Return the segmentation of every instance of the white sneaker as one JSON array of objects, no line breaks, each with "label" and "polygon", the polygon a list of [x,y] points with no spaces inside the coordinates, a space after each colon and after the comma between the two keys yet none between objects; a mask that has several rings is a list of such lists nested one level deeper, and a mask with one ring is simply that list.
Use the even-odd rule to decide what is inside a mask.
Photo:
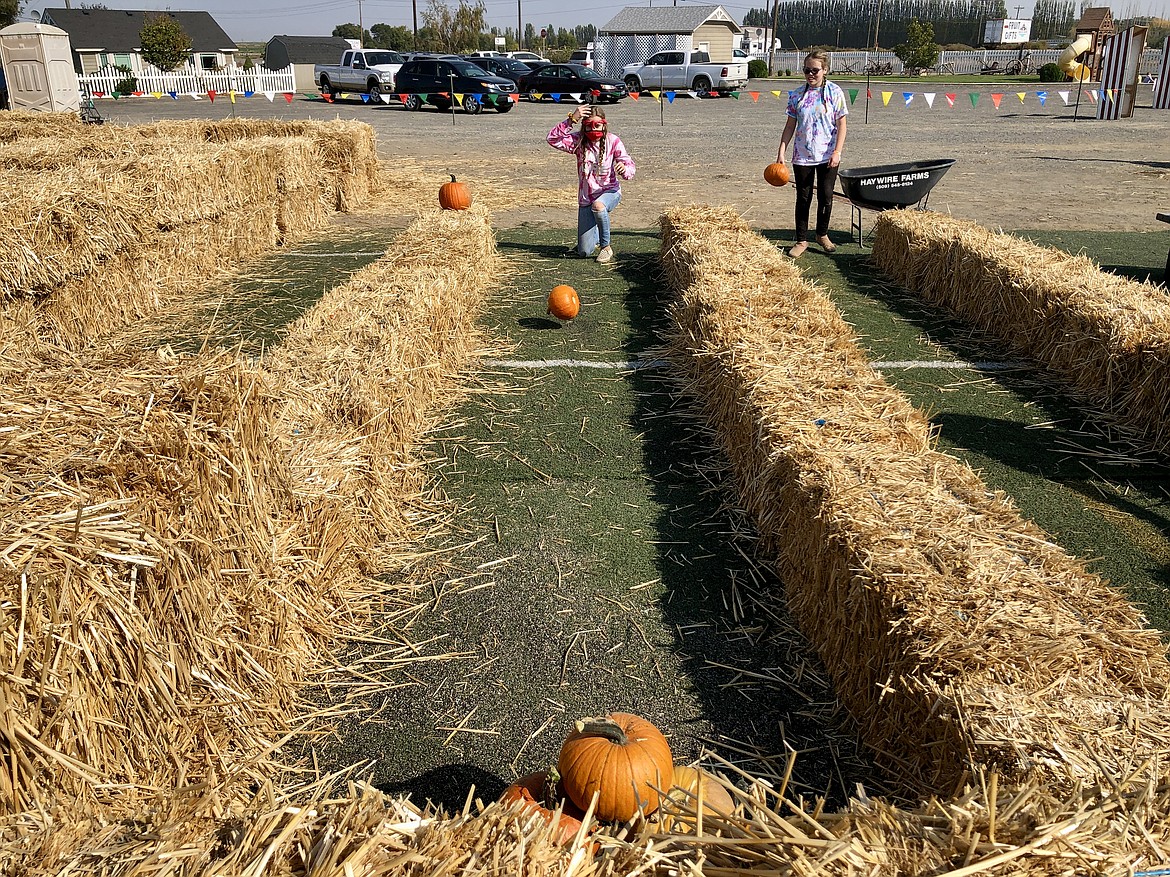
[{"label": "white sneaker", "polygon": [[596,261],[599,263],[609,263],[614,257],[612,247],[607,245],[607,246],[601,248],[596,257]]}]

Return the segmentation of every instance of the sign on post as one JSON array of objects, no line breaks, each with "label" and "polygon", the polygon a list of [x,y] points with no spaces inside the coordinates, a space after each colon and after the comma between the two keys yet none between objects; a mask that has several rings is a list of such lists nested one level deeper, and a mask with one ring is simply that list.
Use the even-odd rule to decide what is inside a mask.
[{"label": "sign on post", "polygon": [[985,25],[984,44],[1011,44],[1029,42],[1032,20],[1006,19],[997,20],[988,20]]},{"label": "sign on post", "polygon": [[506,41],[505,37],[501,36],[496,36],[494,40],[494,44],[501,47],[505,45]]}]

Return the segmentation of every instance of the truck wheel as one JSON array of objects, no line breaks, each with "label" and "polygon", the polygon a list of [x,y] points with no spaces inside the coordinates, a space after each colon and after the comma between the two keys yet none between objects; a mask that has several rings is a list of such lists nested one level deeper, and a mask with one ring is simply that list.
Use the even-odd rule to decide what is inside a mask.
[{"label": "truck wheel", "polygon": [[697,76],[692,84],[692,88],[699,96],[704,98],[712,96],[711,89],[711,80],[705,76]]},{"label": "truck wheel", "polygon": [[463,97],[462,107],[465,113],[469,115],[475,115],[480,113],[483,108],[483,103],[474,95],[468,94]]},{"label": "truck wheel", "polygon": [[380,105],[382,103],[381,98],[380,84],[376,79],[372,79],[367,82],[367,92],[370,104]]},{"label": "truck wheel", "polygon": [[641,93],[641,84],[639,80],[636,76],[631,75],[626,77],[625,82],[627,88],[630,93]]},{"label": "truck wheel", "polygon": [[422,109],[423,103],[420,97],[416,94],[411,94],[406,97],[403,105],[406,110],[417,111]]},{"label": "truck wheel", "polygon": [[331,83],[328,77],[323,75],[320,83],[322,92],[330,95],[331,97],[336,98],[340,92]]}]

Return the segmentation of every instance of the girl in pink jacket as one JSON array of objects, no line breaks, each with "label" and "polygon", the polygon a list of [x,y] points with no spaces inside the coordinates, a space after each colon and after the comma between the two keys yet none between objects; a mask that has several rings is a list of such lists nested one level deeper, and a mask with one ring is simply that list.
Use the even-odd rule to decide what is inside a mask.
[{"label": "girl in pink jacket", "polygon": [[[566,119],[550,131],[547,140],[551,147],[576,155],[579,182],[578,187],[578,242],[576,253],[583,257],[590,256],[598,245],[597,261],[603,264],[613,259],[610,229],[610,213],[620,201],[622,196],[619,180],[631,180],[635,173],[635,164],[619,137],[609,132],[603,108],[585,105],[577,108]],[[579,134],[573,130],[577,122],[582,122],[582,130]]]}]

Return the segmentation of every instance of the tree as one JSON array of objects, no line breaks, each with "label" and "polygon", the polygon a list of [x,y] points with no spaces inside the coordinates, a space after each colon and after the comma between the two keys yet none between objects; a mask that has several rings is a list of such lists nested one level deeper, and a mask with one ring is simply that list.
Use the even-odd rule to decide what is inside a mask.
[{"label": "tree", "polygon": [[452,9],[444,0],[430,0],[430,6],[423,14],[423,19],[426,24],[435,34],[440,49],[445,52],[458,53],[478,50],[480,36],[486,29],[486,9],[483,0],[477,0],[473,4],[467,0],[458,0],[458,5]]},{"label": "tree", "polygon": [[906,42],[895,47],[894,53],[903,63],[908,72],[917,72],[935,65],[940,53],[940,46],[934,42],[933,25],[929,22],[922,24],[915,18],[908,23]]},{"label": "tree", "polygon": [[524,37],[523,46],[530,49],[536,45],[538,32],[536,30],[533,24],[527,23],[524,28]]},{"label": "tree", "polygon": [[161,70],[168,71],[174,70],[186,63],[191,56],[192,48],[192,41],[179,22],[168,14],[147,14],[139,36],[143,60]]},{"label": "tree", "polygon": [[408,28],[402,25],[394,26],[381,23],[370,26],[371,41],[371,45],[380,48],[404,51],[412,48],[414,39],[413,32]]},{"label": "tree", "polygon": [[361,40],[362,36],[361,28],[356,23],[348,23],[335,26],[332,32],[332,36],[345,39]]},{"label": "tree", "polygon": [[16,19],[19,14],[21,5],[20,0],[0,0],[0,28],[15,23]]}]

